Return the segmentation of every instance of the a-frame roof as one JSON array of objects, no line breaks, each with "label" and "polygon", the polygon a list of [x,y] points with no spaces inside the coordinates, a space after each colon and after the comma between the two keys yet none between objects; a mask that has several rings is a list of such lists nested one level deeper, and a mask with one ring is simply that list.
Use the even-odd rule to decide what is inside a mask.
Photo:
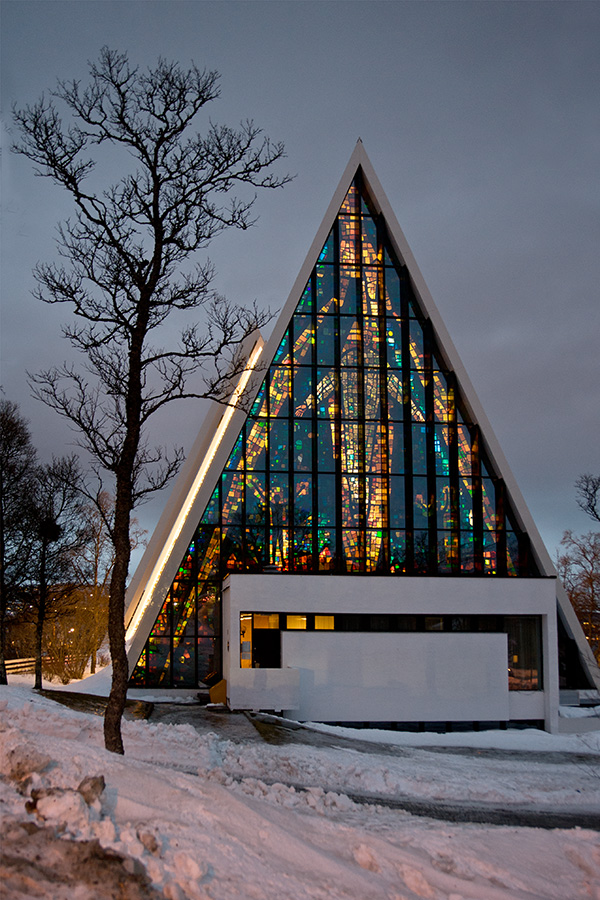
[{"label": "a-frame roof", "polygon": [[[257,334],[247,348],[249,364],[237,394],[244,390],[250,402],[259,389],[262,379],[255,374],[265,371],[271,363],[346,195],[359,170],[375,213],[385,220],[388,235],[398,259],[406,266],[422,311],[430,321],[436,340],[448,368],[455,373],[463,401],[473,421],[478,423],[486,450],[508,490],[519,525],[528,535],[538,569],[543,576],[555,576],[555,569],[484,411],[419,269],[404,235],[360,139],[355,147],[267,344]],[[235,401],[229,408],[215,404],[208,414],[183,468],[175,483],[167,505],[131,583],[128,593],[129,604],[127,615],[129,653],[131,662],[135,663],[142,649],[204,510],[210,498],[246,416],[245,408],[235,408]],[[577,620],[565,595],[559,594],[559,601],[568,630],[577,634],[581,646]]]}]

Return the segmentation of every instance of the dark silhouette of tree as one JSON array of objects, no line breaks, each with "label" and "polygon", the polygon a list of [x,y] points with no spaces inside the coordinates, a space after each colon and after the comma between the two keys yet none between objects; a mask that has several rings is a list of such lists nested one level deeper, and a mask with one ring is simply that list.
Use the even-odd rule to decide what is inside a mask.
[{"label": "dark silhouette of tree", "polygon": [[600,476],[595,476],[588,473],[581,476],[577,479],[575,485],[578,496],[577,502],[581,509],[593,519],[600,522]]},{"label": "dark silhouette of tree", "polygon": [[560,544],[566,549],[563,553],[558,552],[557,569],[587,638],[596,658],[600,664],[600,533],[591,532],[584,535],[575,535],[570,531],[566,531]]},{"label": "dark silhouette of tree", "polygon": [[29,525],[32,511],[33,486],[36,463],[36,453],[26,421],[20,414],[18,405],[3,398],[0,402],[0,684],[7,684],[5,661],[6,649],[6,616],[20,589],[27,579],[32,535]]},{"label": "dark silhouette of tree", "polygon": [[[128,669],[125,647],[124,602],[130,558],[130,525],[133,506],[167,483],[181,462],[180,450],[169,459],[162,448],[150,448],[147,438],[148,421],[169,402],[186,397],[211,398],[225,403],[246,362],[241,346],[269,315],[225,301],[212,287],[214,273],[210,262],[196,263],[195,254],[226,228],[249,228],[256,191],[240,198],[233,193],[239,188],[276,188],[289,179],[272,174],[272,165],[284,155],[283,145],[271,143],[250,120],[236,129],[209,123],[204,135],[195,132],[195,123],[205,105],[219,96],[217,73],[161,60],[147,72],[131,66],[126,55],[104,48],[97,63],[90,64],[90,83],[59,82],[56,90],[33,106],[13,111],[21,137],[14,149],[34,163],[37,174],[49,177],[72,196],[76,216],[61,226],[59,244],[63,265],[39,265],[35,271],[41,300],[51,303],[69,303],[76,319],[64,329],[65,336],[86,357],[83,369],[67,364],[34,377],[37,395],[75,425],[82,445],[93,455],[99,480],[107,471],[114,479],[115,509],[110,531],[116,554],[109,589],[109,642],[114,674],[104,724],[106,748],[122,754],[121,721],[127,693]],[[165,329],[153,345],[150,339],[172,314],[193,312],[194,324],[184,325],[178,345]],[[95,157],[108,149],[110,170],[124,173],[113,183],[99,190]],[[59,105],[71,118],[63,127]]]}]

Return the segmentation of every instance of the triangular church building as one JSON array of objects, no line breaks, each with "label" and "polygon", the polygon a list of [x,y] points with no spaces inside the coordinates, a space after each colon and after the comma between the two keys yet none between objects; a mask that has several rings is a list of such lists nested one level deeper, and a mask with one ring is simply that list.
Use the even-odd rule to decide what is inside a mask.
[{"label": "triangular church building", "polygon": [[220,682],[219,694],[231,708],[280,711],[296,719],[342,723],[373,723],[408,728],[525,724],[557,730],[559,688],[596,687],[598,669],[535,526],[364,149],[359,140],[287,302],[266,345],[259,336],[248,350],[248,365],[229,407],[216,406],[203,426],[130,587],[127,636],[132,686],[155,688],[195,688]]}]

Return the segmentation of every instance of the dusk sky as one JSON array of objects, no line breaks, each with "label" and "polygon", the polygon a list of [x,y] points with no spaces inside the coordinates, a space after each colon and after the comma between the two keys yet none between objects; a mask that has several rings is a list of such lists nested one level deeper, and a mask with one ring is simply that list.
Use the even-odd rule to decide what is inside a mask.
[{"label": "dusk sky", "polygon": [[[96,59],[103,45],[128,53],[133,64],[154,65],[159,56],[221,72],[221,96],[198,121],[200,130],[211,120],[232,125],[250,117],[273,139],[285,142],[288,157],[280,168],[297,176],[286,188],[258,196],[256,226],[248,232],[225,233],[210,248],[220,291],[238,303],[256,301],[275,310],[284,304],[357,139],[361,138],[552,557],[564,530],[590,531],[594,524],[576,506],[574,482],[583,472],[600,472],[600,4],[580,2],[277,2],[203,2],[196,0],[98,2],[2,1],[2,137],[1,382],[5,397],[19,404],[43,460],[72,451],[75,438],[65,421],[31,397],[25,374],[62,362],[72,352],[61,336],[61,324],[70,318],[68,307],[47,307],[32,297],[34,264],[56,260],[55,225],[73,213],[68,196],[47,179],[35,178],[29,161],[9,153],[11,105],[33,103],[59,79],[87,79],[87,61]],[[201,424],[204,409],[189,403],[174,407],[151,437],[189,448]],[[165,494],[137,512],[142,524],[151,531],[166,500]]]}]

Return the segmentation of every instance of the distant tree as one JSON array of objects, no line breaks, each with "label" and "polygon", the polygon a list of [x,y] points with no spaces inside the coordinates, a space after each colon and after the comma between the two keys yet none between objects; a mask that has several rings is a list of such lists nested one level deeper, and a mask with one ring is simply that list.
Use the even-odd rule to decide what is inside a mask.
[{"label": "distant tree", "polygon": [[11,602],[14,602],[21,586],[27,579],[32,535],[30,526],[36,462],[36,453],[26,421],[21,415],[17,404],[2,398],[0,402],[0,684],[7,684],[5,661],[6,653],[6,618]]},{"label": "distant tree", "polygon": [[581,509],[589,515],[593,519],[600,522],[600,476],[595,476],[588,473],[581,476],[577,479],[575,485],[578,496],[577,502]]},{"label": "distant tree", "polygon": [[570,531],[566,531],[561,542],[565,549],[563,553],[558,552],[557,569],[585,634],[598,662],[600,662],[600,533],[593,532],[583,535],[575,535]]},{"label": "distant tree", "polygon": [[[59,243],[63,265],[39,265],[35,272],[43,302],[71,304],[77,320],[65,328],[65,336],[87,358],[82,371],[71,364],[42,373],[34,379],[38,396],[77,426],[82,443],[96,462],[96,473],[109,472],[115,483],[115,509],[110,531],[116,554],[109,589],[109,641],[114,674],[105,716],[105,744],[109,750],[122,754],[121,720],[127,693],[128,669],[125,647],[124,602],[131,550],[130,528],[133,506],[167,483],[181,463],[180,450],[169,460],[161,448],[149,449],[146,434],[149,420],[168,403],[186,397],[209,398],[226,403],[246,361],[240,347],[268,317],[256,309],[236,306],[214,292],[211,262],[195,264],[194,255],[226,228],[249,228],[255,192],[241,199],[232,194],[240,186],[275,188],[289,180],[272,174],[272,165],[284,155],[282,144],[272,144],[250,120],[235,129],[209,123],[204,136],[193,131],[199,112],[219,95],[218,74],[161,60],[145,73],[130,65],[127,56],[104,48],[97,63],[90,64],[90,83],[83,89],[78,81],[60,82],[49,98],[13,113],[22,138],[14,149],[35,163],[37,174],[51,178],[73,197],[76,217],[61,225]],[[195,311],[194,324],[184,326],[178,344],[163,328],[160,341],[153,347],[149,340],[171,314]],[[95,155],[108,148],[111,171],[125,173],[103,190],[94,189]],[[64,127],[57,103],[71,118]]]},{"label": "distant tree", "polygon": [[48,618],[63,615],[75,602],[74,589],[80,586],[78,580],[81,570],[74,564],[90,537],[87,522],[84,515],[84,499],[81,493],[81,475],[76,455],[53,460],[49,464],[38,467],[34,485],[34,510],[30,521],[32,526],[31,569],[32,583],[28,601],[29,612],[35,618],[35,688],[42,688],[42,660],[44,627]]}]

